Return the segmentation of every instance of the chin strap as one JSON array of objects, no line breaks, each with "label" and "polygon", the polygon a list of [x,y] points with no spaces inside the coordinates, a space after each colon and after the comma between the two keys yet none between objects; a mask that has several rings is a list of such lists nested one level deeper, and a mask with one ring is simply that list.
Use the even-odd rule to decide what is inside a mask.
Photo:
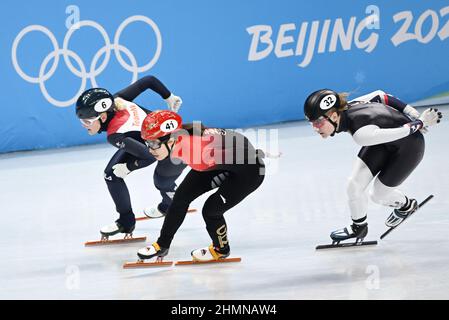
[{"label": "chin strap", "polygon": [[100,118],[100,128],[97,134],[99,134],[103,132],[107,131],[107,129],[110,123],[114,117],[115,113],[114,111],[108,111],[107,113],[107,117],[105,121],[106,122],[102,122]]},{"label": "chin strap", "polygon": [[329,136],[333,137],[336,134],[338,125],[337,124],[337,123],[330,119],[327,115],[323,115],[323,117],[327,120],[333,125],[334,129],[333,133]]},{"label": "chin strap", "polygon": [[171,149],[168,145],[168,141],[166,142],[164,142],[164,144],[168,152],[169,157],[170,156],[172,151],[173,147]]},{"label": "chin strap", "polygon": [[170,156],[174,147],[176,143],[176,140],[173,144],[171,148],[169,147],[168,142],[169,140],[166,141],[162,143],[165,145],[165,146],[168,152],[168,156]]}]

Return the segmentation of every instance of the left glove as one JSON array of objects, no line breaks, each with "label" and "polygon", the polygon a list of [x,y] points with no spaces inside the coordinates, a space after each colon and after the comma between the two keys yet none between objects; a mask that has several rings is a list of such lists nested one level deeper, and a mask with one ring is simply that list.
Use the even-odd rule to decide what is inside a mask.
[{"label": "left glove", "polygon": [[167,104],[169,109],[174,112],[178,112],[182,104],[182,99],[178,96],[174,95],[171,93],[169,97],[166,99],[165,100]]},{"label": "left glove", "polygon": [[119,178],[124,179],[131,171],[127,168],[126,163],[118,163],[112,167],[114,175]]}]

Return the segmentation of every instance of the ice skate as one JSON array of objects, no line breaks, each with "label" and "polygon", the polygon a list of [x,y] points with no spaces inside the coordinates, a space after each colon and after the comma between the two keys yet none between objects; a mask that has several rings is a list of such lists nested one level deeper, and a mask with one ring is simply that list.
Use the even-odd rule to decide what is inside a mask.
[{"label": "ice skate", "polygon": [[[332,244],[326,245],[320,245],[316,247],[317,250],[321,249],[325,249],[343,247],[359,246],[372,245],[376,245],[378,241],[363,241],[366,236],[368,232],[368,223],[358,224],[353,223],[353,224],[347,227],[332,232],[330,236],[332,240]],[[345,241],[350,239],[354,239],[355,237],[355,242],[340,243],[341,241]]]},{"label": "ice skate", "polygon": [[390,215],[385,222],[386,226],[389,227],[395,227],[402,223],[405,219],[415,212],[418,208],[418,203],[416,199],[409,199],[406,207],[405,208],[395,209],[393,211]]},{"label": "ice skate", "polygon": [[[136,221],[141,221],[145,220],[156,219],[165,217],[165,213],[161,212],[158,208],[154,207],[148,207],[143,210],[144,216],[138,217],[137,216]],[[188,209],[187,213],[193,213],[197,211],[196,209]]]},{"label": "ice skate", "polygon": [[386,221],[386,225],[390,228],[381,235],[380,239],[384,239],[388,234],[400,225],[405,221],[409,219],[411,215],[412,215],[417,211],[425,204],[435,196],[430,195],[418,205],[415,199],[410,199],[411,203],[408,209],[403,211],[399,209],[395,209]]},{"label": "ice skate", "polygon": [[155,219],[165,217],[166,213],[161,211],[160,211],[158,207],[146,207],[148,208],[144,208],[143,212],[145,216],[149,219]]},{"label": "ice skate", "polygon": [[354,223],[349,226],[332,232],[330,236],[334,243],[338,244],[340,241],[344,241],[349,239],[356,238],[356,242],[361,241],[365,238],[368,232],[368,225],[369,224],[365,223],[359,225]]},{"label": "ice skate", "polygon": [[234,262],[240,262],[242,258],[228,258],[230,254],[230,250],[225,253],[221,252],[215,248],[211,245],[208,247],[202,248],[191,251],[192,260],[188,261],[179,261],[174,265],[189,265],[194,264],[211,263]]},{"label": "ice skate", "polygon": [[[163,258],[168,254],[169,250],[168,248],[161,248],[155,241],[152,245],[138,250],[137,254],[139,258],[138,258],[137,262],[128,262],[123,265],[123,268],[132,268],[153,267],[169,266],[173,265],[173,261],[163,261]],[[155,262],[150,262],[144,261],[151,259],[156,258]]]},{"label": "ice skate", "polygon": [[[100,245],[116,244],[133,242],[146,241],[146,237],[138,237],[134,238],[133,233],[135,226],[134,224],[131,228],[124,228],[119,222],[114,222],[113,224],[107,225],[100,229],[101,239],[98,241],[89,241],[85,243],[85,246]],[[125,233],[124,238],[120,239],[109,239],[109,237],[113,236],[120,233]]]}]

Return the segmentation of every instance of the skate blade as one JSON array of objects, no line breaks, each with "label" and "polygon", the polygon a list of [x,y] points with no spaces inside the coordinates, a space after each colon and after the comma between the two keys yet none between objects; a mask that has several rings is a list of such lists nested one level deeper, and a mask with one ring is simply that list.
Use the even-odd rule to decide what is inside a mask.
[{"label": "skate blade", "polygon": [[193,260],[185,261],[178,261],[174,264],[177,266],[187,265],[202,264],[224,263],[235,262],[241,262],[241,258],[239,257],[235,258],[228,258],[216,260],[197,261]]},{"label": "skate blade", "polygon": [[93,246],[104,245],[119,244],[130,243],[146,241],[147,237],[128,237],[130,238],[115,239],[109,240],[111,239],[105,240],[91,241],[85,242],[85,246]]},{"label": "skate blade", "polygon": [[150,262],[139,261],[135,262],[128,262],[124,263],[123,267],[124,269],[137,268],[157,267],[164,267],[171,266],[173,265],[173,261],[165,261],[157,262],[159,261],[154,262]]},{"label": "skate blade", "polygon": [[418,205],[417,209],[402,221],[397,225],[392,227],[389,227],[380,237],[381,241],[382,240],[391,232],[402,224],[406,221],[412,216],[424,205],[435,196],[433,195],[429,195],[427,198],[420,203]]},{"label": "skate blade", "polygon": [[[136,221],[142,221],[146,220],[159,219],[164,217],[164,216],[157,218],[151,218],[147,216],[141,216],[143,217],[138,217],[137,216]],[[197,209],[188,209],[187,213],[192,213],[197,212]]]},{"label": "skate blade", "polygon": [[337,248],[341,248],[354,247],[365,246],[376,245],[379,243],[376,241],[364,241],[360,242],[342,243],[335,244],[321,245],[317,245],[316,250],[330,249]]}]

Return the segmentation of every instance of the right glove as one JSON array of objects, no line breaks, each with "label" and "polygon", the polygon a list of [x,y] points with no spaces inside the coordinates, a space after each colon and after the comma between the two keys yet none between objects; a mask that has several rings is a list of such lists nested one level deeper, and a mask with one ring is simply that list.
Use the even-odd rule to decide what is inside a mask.
[{"label": "right glove", "polygon": [[171,93],[169,97],[166,99],[165,100],[170,110],[174,112],[178,112],[182,104],[182,99],[178,96],[176,96]]},{"label": "right glove", "polygon": [[423,127],[429,127],[435,125],[440,122],[440,121],[442,117],[442,113],[437,111],[439,110],[435,108],[430,108],[426,110],[419,116],[419,120],[421,120],[423,124]]},{"label": "right glove", "polygon": [[[407,115],[410,119],[414,121],[418,119],[420,115],[420,114],[415,108],[410,105],[406,105],[406,106],[403,111],[404,114]],[[424,127],[422,127],[419,131],[424,134],[428,133],[428,128]]]},{"label": "right glove", "polygon": [[442,113],[437,111],[439,110],[435,108],[431,108],[427,109],[420,115],[418,119],[409,123],[404,125],[404,126],[408,126],[410,129],[410,134],[412,134],[419,130],[423,131],[423,133],[427,133],[428,129],[428,127],[435,125],[440,122],[442,117]]}]

